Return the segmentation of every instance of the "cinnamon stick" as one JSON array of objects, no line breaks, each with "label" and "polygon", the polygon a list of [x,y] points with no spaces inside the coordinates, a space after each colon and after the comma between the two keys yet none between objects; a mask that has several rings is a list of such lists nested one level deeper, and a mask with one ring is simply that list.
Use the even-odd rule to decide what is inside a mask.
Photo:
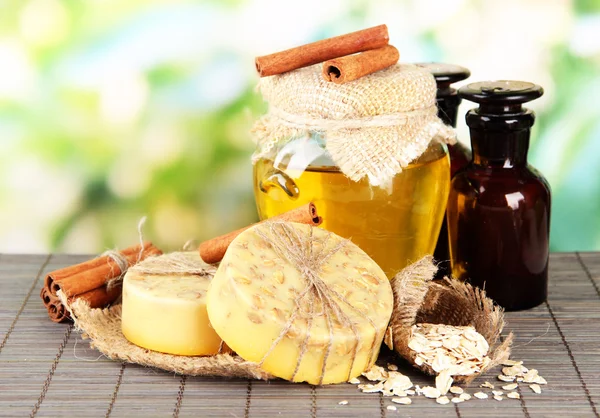
[{"label": "cinnamon stick", "polygon": [[45,306],[47,309],[49,318],[54,322],[59,323],[64,321],[70,318],[70,315],[67,309],[63,306],[58,297],[51,294],[46,287],[42,287],[40,294]]},{"label": "cinnamon stick", "polygon": [[70,302],[75,299],[85,301],[89,304],[90,308],[100,308],[105,306],[113,302],[121,295],[122,288],[121,284],[108,289],[106,285],[93,290],[84,293],[79,295],[74,298],[70,298]]},{"label": "cinnamon stick", "polygon": [[[41,290],[40,296],[48,312],[49,318],[55,322],[61,322],[69,318],[69,313],[62,304],[57,295],[58,290],[62,290],[70,301],[81,298],[90,304],[92,308],[103,307],[115,301],[121,293],[121,285],[108,288],[107,284],[112,280],[119,277],[123,272],[117,263],[110,256],[102,256],[88,261],[51,272],[45,278],[44,285]],[[143,244],[130,247],[120,251],[120,255],[125,259],[130,266],[150,256],[162,254],[162,251],[149,242],[144,242]]]},{"label": "cinnamon stick", "polygon": [[385,69],[397,63],[399,59],[399,52],[394,46],[389,45],[379,48],[370,50],[360,53],[329,60],[323,63],[323,68],[322,73],[325,80],[340,84],[355,80],[366,75]]},{"label": "cinnamon stick", "polygon": [[[105,256],[101,256],[85,262],[60,269],[47,274],[44,281],[44,286],[56,296],[57,287],[53,287],[54,282],[69,277],[82,271],[89,270],[106,264],[109,258]],[[120,252],[123,256],[128,256],[134,254],[139,254],[140,245],[130,247],[126,248]],[[148,242],[144,242],[144,249],[153,245]]]},{"label": "cinnamon stick", "polygon": [[[53,281],[51,288],[52,294],[56,295],[57,290],[62,290],[67,297],[73,297],[105,285],[111,279],[120,276],[122,272],[118,264],[111,258],[105,255],[103,263],[96,267],[89,268],[83,264],[80,269],[74,271],[69,275]],[[135,264],[151,255],[157,255],[160,251],[150,243],[146,243],[143,250],[140,255],[141,245],[133,247],[133,251],[123,254],[129,265]]]},{"label": "cinnamon stick", "polygon": [[57,299],[51,303],[47,306],[48,314],[49,318],[54,322],[59,323],[69,319],[70,315],[68,311],[64,305]]},{"label": "cinnamon stick", "polygon": [[256,68],[261,78],[262,77],[279,74],[322,62],[328,60],[368,50],[382,47],[388,44],[389,40],[388,30],[386,25],[380,25],[374,27],[343,35],[322,40],[294,48],[268,55],[257,57],[255,60]]},{"label": "cinnamon stick", "polygon": [[[204,242],[200,244],[199,249],[200,257],[207,263],[212,264],[221,261],[228,247],[235,238],[244,231],[256,224],[253,224],[231,232]],[[273,221],[277,221],[296,222],[316,226],[322,224],[322,219],[318,214],[315,206],[312,202],[297,208],[289,211],[268,220]],[[258,223],[267,222],[265,220]]]}]

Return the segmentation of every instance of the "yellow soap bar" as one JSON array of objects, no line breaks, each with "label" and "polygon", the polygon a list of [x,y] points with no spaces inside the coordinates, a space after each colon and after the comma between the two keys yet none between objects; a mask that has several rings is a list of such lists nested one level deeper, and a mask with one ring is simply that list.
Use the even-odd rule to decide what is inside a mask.
[{"label": "yellow soap bar", "polygon": [[180,355],[210,355],[218,352],[222,341],[210,325],[206,307],[206,295],[212,275],[185,274],[178,272],[160,271],[156,274],[156,266],[162,263],[168,266],[173,264],[173,256],[177,256],[181,265],[181,259],[190,265],[202,265],[199,254],[195,251],[189,252],[167,254],[145,260],[129,270],[124,277],[122,303],[122,332],[129,341],[141,347],[165,353]]},{"label": "yellow soap bar", "polygon": [[363,251],[353,243],[325,230],[295,223],[268,223],[256,225],[241,234],[231,243],[208,290],[207,307],[211,323],[216,331],[231,348],[246,360],[259,363],[264,370],[276,376],[292,381],[323,384],[344,382],[359,375],[375,362],[393,307],[392,288],[382,269]]}]

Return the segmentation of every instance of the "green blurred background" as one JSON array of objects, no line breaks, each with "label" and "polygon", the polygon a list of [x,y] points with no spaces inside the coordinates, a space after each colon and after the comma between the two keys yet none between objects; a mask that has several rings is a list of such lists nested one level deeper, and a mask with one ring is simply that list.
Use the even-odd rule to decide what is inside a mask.
[{"label": "green blurred background", "polygon": [[[244,225],[257,219],[251,187],[251,122],[266,109],[257,93],[253,57],[385,22],[404,62],[441,61],[464,65],[473,71],[470,81],[490,79],[520,79],[542,84],[547,94],[529,106],[537,112],[529,160],[546,175],[553,189],[551,247],[553,251],[600,250],[600,0],[517,0],[495,1],[453,0],[376,1],[306,0],[295,2],[268,0],[189,1],[181,0],[0,0],[0,252],[35,252],[58,251],[88,253],[115,247],[123,248],[137,241],[136,223],[144,215],[149,216],[143,233],[166,251],[179,248],[189,239],[201,240]],[[459,125],[460,140],[469,143],[463,115],[471,105],[463,103]]]}]

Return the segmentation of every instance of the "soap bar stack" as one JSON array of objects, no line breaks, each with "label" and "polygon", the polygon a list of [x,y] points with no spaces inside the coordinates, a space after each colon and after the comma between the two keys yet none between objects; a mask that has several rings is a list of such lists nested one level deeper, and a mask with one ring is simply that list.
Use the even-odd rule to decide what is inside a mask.
[{"label": "soap bar stack", "polygon": [[393,298],[390,284],[380,267],[365,253],[353,243],[327,231],[302,224],[270,222],[257,225],[240,234],[231,244],[212,280],[208,276],[182,275],[177,276],[141,275],[130,271],[125,278],[123,304],[123,332],[129,340],[144,347],[173,354],[197,355],[217,353],[222,340],[245,360],[255,362],[271,374],[291,381],[321,384],[344,382],[359,375],[374,364],[393,309]]}]

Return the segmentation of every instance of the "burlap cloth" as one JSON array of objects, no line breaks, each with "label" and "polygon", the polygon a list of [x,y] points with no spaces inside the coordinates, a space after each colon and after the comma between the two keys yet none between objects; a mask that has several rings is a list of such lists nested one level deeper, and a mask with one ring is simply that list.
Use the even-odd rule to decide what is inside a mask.
[{"label": "burlap cloth", "polygon": [[[428,256],[402,270],[391,282],[394,295],[394,308],[385,341],[387,345],[415,367],[430,375],[436,374],[428,365],[416,366],[414,361],[417,354],[407,347],[411,326],[417,323],[440,323],[459,326],[472,325],[489,342],[491,362],[482,373],[509,357],[512,332],[503,343],[497,342],[504,325],[503,311],[485,296],[485,292],[468,284],[448,279],[442,282],[431,281],[438,268],[432,263],[432,257]],[[70,312],[76,328],[82,332],[82,338],[90,340],[90,345],[111,359],[153,367],[186,375],[251,378],[267,380],[274,377],[259,368],[258,364],[246,361],[237,355],[221,354],[210,356],[180,356],[161,353],[139,347],[129,342],[121,332],[121,305],[117,304],[106,309],[93,309],[83,300],[75,300],[70,304],[60,291],[58,296]],[[201,267],[195,266],[193,274],[214,275],[214,266]],[[468,383],[478,375],[455,376],[454,380],[459,383]],[[154,260],[148,260],[145,267],[160,269],[162,265],[153,266]],[[191,266],[180,266],[173,269],[181,273]]]},{"label": "burlap cloth", "polygon": [[[82,332],[82,338],[90,340],[90,346],[97,349],[110,359],[154,367],[184,375],[233,377],[261,379],[273,378],[255,363],[249,362],[238,356],[225,353],[211,356],[181,356],[162,353],[143,348],[129,342],[121,332],[121,303],[104,309],[92,309],[84,300],[76,300],[69,304],[60,290],[58,296],[71,314],[75,327]],[[192,265],[185,258],[175,257],[178,253],[173,253],[157,257],[149,258],[129,269],[158,274],[165,273],[188,274],[214,276],[216,270],[213,266],[202,263]]]},{"label": "burlap cloth", "polygon": [[259,89],[269,105],[269,112],[254,125],[253,134],[258,147],[252,162],[263,158],[274,159],[280,147],[295,138],[318,133],[326,140],[326,149],[335,163],[345,175],[354,181],[367,177],[372,185],[383,186],[388,184],[395,175],[424,152],[432,140],[448,143],[456,143],[454,131],[437,117],[435,80],[429,71],[411,64],[399,64],[342,85],[325,81],[321,74],[321,65],[315,65],[260,80]]},{"label": "burlap cloth", "polygon": [[492,361],[479,373],[467,376],[454,376],[454,381],[460,383],[468,383],[484,372],[496,366],[510,356],[510,348],[513,338],[512,332],[502,343],[498,340],[505,324],[503,310],[485,295],[484,291],[461,281],[446,278],[442,281],[432,281],[437,269],[430,255],[404,269],[393,278],[391,283],[394,294],[394,309],[385,341],[387,345],[415,367],[430,375],[438,374],[427,364],[419,366],[415,364],[416,353],[407,346],[412,325],[420,323],[445,324],[456,326],[473,326],[487,341],[490,347],[488,355]]}]

